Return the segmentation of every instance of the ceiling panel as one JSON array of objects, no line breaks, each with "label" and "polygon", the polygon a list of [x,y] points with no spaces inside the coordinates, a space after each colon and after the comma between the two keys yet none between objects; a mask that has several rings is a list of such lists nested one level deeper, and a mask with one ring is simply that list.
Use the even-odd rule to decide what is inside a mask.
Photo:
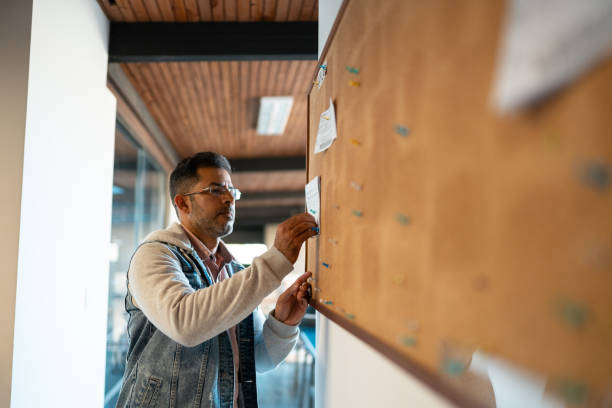
[{"label": "ceiling panel", "polygon": [[[186,157],[196,152],[209,150],[218,152],[230,158],[240,158],[270,156],[297,156],[306,154],[306,89],[316,61],[206,61],[202,62],[170,62],[126,63],[121,65],[156,121],[175,149],[180,157]],[[284,135],[266,136],[257,135],[255,129],[258,110],[258,99],[262,96],[281,96],[294,95],[294,102]]]},{"label": "ceiling panel", "polygon": [[294,191],[304,189],[306,178],[306,172],[301,170],[294,170],[292,171],[259,172],[233,173],[231,176],[233,185],[243,191],[248,192],[275,191]]},{"label": "ceiling panel", "polygon": [[114,0],[97,0],[101,7],[111,21],[120,22],[192,22],[215,21],[238,21],[249,22],[272,21],[278,22],[295,21],[316,21],[318,17],[318,0],[312,0]]}]

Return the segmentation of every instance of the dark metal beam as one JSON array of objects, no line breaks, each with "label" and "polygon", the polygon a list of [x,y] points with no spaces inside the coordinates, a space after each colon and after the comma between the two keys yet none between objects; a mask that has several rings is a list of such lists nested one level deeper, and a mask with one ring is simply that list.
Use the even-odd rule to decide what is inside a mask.
[{"label": "dark metal beam", "polygon": [[279,23],[265,22],[245,23],[228,22],[174,23],[124,23],[112,22],[110,28],[109,51],[109,62],[148,62],[171,61],[246,60],[317,60],[318,32],[317,22],[285,22]]},{"label": "dark metal beam", "polygon": [[292,157],[272,157],[264,158],[242,159],[234,159],[230,160],[234,172],[248,172],[269,171],[306,170],[306,156],[294,156]]},{"label": "dark metal beam", "polygon": [[254,192],[250,192],[246,191],[242,193],[241,201],[246,200],[262,200],[275,199],[298,198],[305,199],[305,192],[302,188],[302,190],[273,191]]}]

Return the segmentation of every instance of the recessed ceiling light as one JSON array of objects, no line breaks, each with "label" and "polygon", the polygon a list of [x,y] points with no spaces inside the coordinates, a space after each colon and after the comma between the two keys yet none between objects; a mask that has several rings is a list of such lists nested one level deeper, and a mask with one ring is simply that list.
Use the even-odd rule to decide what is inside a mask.
[{"label": "recessed ceiling light", "polygon": [[293,102],[293,97],[289,96],[279,96],[275,97],[261,97],[257,124],[257,134],[262,135],[279,135],[283,134],[285,128],[290,114]]}]

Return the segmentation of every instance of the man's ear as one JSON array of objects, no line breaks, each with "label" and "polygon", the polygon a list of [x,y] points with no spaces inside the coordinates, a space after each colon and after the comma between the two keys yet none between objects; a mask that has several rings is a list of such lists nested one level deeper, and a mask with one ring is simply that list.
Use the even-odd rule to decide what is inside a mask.
[{"label": "man's ear", "polygon": [[180,194],[177,194],[174,198],[174,202],[177,209],[179,209],[179,212],[189,214],[190,212],[190,204],[191,204],[188,198],[187,197]]}]

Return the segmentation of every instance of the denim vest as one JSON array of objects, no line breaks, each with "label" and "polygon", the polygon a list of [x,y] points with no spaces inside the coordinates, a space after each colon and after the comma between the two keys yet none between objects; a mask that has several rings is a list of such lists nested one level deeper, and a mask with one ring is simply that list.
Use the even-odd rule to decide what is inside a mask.
[{"label": "denim vest", "polygon": [[[227,331],[194,347],[186,347],[174,341],[158,330],[134,304],[128,290],[125,301],[126,310],[129,314],[128,326],[129,346],[123,382],[117,404],[117,408],[164,407],[176,408],[191,407],[212,407],[233,408],[234,372],[233,354],[229,336]],[[240,322],[236,330],[239,350],[239,389],[238,406],[248,408],[257,408],[256,374],[255,370],[253,313]],[[195,251],[191,253],[162,241],[149,241],[144,243],[157,242],[164,244],[170,249],[180,262],[183,271],[194,291],[205,288],[213,284],[210,274]],[[233,261],[225,265],[230,276],[244,268],[239,263]]]}]

